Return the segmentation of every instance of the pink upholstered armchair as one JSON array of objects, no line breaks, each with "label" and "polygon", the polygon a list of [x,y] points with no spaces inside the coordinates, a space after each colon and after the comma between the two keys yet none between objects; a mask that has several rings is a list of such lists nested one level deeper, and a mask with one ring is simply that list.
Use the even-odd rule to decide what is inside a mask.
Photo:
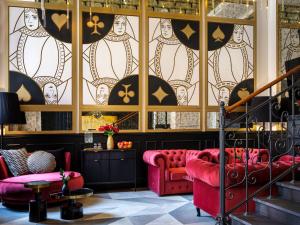
[{"label": "pink upholstered armchair", "polygon": [[191,193],[193,189],[192,182],[188,178],[185,168],[187,161],[194,159],[200,159],[210,161],[211,154],[197,150],[173,149],[171,150],[149,150],[145,152],[143,156],[143,160],[148,164],[148,188],[160,195],[174,194],[183,193]]},{"label": "pink upholstered armchair", "polygon": [[[24,184],[31,181],[36,181],[43,180],[51,182],[51,186],[42,192],[43,198],[48,200],[48,202],[55,201],[55,199],[50,199],[48,194],[55,193],[61,191],[62,183],[61,179],[60,172],[55,172],[39,174],[30,174],[19,176],[13,177],[10,172],[3,157],[0,155],[0,198],[3,204],[10,206],[19,206],[28,205],[29,200],[33,199],[34,197],[32,190],[24,187]],[[80,173],[74,171],[74,177],[69,181],[68,185],[71,190],[82,188],[84,184],[84,180]],[[65,152],[64,157],[65,155],[65,171],[66,175],[70,175],[71,156],[70,152]]]}]

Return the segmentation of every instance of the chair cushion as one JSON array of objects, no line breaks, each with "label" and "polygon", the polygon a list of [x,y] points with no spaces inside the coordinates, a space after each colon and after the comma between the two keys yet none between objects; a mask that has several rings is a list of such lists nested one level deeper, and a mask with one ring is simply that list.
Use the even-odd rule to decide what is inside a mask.
[{"label": "chair cushion", "polygon": [[187,175],[185,167],[179,167],[177,168],[172,168],[168,169],[170,178],[171,181],[175,181],[184,180]]},{"label": "chair cushion", "polygon": [[43,151],[36,151],[29,156],[27,160],[27,165],[30,172],[35,174],[40,173],[49,173],[55,170],[56,165],[55,156],[50,153]]},{"label": "chair cushion", "polygon": [[26,174],[28,174],[29,170],[28,169],[27,162],[28,154],[25,148],[21,148],[23,149],[13,150],[1,150],[1,155],[3,156],[8,167],[13,176],[18,176]]}]

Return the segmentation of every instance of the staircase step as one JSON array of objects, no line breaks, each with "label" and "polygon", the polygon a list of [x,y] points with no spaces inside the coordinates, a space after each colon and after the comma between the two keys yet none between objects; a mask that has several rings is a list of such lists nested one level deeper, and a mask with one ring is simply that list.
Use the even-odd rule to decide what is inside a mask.
[{"label": "staircase step", "polygon": [[230,216],[232,220],[232,225],[284,225],[284,223],[280,223],[276,221],[276,222],[264,216],[263,216],[256,214],[250,214],[246,215],[242,214],[231,214]]},{"label": "staircase step", "polygon": [[299,203],[276,197],[270,199],[266,198],[253,198],[256,203],[256,213],[269,218],[272,220],[277,221],[281,223],[293,225],[300,225],[300,205]]},{"label": "staircase step", "polygon": [[294,201],[296,202],[300,202],[300,181],[295,181],[294,183],[288,182],[277,182],[278,190],[281,198],[288,200]]}]

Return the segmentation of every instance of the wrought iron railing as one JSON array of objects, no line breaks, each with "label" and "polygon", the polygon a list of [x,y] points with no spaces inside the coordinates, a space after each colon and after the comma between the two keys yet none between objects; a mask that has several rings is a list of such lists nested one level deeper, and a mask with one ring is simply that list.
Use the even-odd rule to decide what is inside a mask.
[{"label": "wrought iron railing", "polygon": [[[269,198],[273,197],[273,189],[274,183],[290,175],[290,181],[294,183],[295,177],[295,169],[300,166],[300,163],[295,160],[297,153],[296,147],[300,144],[300,127],[295,126],[298,120],[300,125],[300,118],[295,115],[299,114],[300,94],[300,80],[295,74],[300,73],[300,65],[293,69],[231,106],[225,107],[222,101],[220,105],[220,127],[219,134],[220,156],[220,212],[218,218],[218,224],[224,225],[230,223],[229,215],[241,207],[244,207],[244,214],[249,214],[249,201],[254,197],[263,192],[268,192]],[[225,147],[238,148],[243,148],[245,158],[243,164],[244,172],[243,177],[238,177],[237,166],[236,160],[233,161],[230,172],[226,171]],[[256,162],[251,162],[249,156],[249,152],[251,148],[257,148],[259,152],[263,149],[268,149],[269,157],[267,162],[263,162],[259,160]],[[292,155],[292,160],[291,165],[279,174],[273,175],[273,169],[279,166],[278,159],[285,154]],[[239,202],[230,208],[226,208],[225,201],[230,201],[237,197],[231,192],[234,187],[242,187],[245,192],[245,198],[234,202]],[[245,112],[225,125],[226,118],[242,105]],[[267,170],[269,174],[268,180],[260,185],[257,181],[256,175]],[[268,90],[268,94],[263,101],[256,106],[254,102],[255,98],[264,98],[258,95]],[[279,83],[285,79],[289,80],[289,85],[281,91],[277,91]],[[230,127],[237,123],[245,123],[245,130],[234,130]],[[236,178],[237,182],[228,184],[227,177]],[[261,116],[266,114],[267,121],[261,122]],[[248,189],[253,185],[257,185],[254,192]],[[254,167],[259,169],[253,169],[253,163],[261,166]],[[250,143],[250,139],[256,141]],[[248,169],[251,164],[252,170]]]}]

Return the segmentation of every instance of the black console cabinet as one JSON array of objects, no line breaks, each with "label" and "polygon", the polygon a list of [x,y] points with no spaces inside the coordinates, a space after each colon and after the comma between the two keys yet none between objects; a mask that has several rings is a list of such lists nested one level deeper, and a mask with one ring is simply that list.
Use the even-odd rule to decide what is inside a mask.
[{"label": "black console cabinet", "polygon": [[128,150],[119,150],[101,150],[96,152],[94,151],[82,151],[81,157],[82,173],[84,177],[85,184],[89,186],[94,186],[104,184],[115,184],[130,183],[134,184],[134,188],[136,189],[136,150],[132,149]]}]

